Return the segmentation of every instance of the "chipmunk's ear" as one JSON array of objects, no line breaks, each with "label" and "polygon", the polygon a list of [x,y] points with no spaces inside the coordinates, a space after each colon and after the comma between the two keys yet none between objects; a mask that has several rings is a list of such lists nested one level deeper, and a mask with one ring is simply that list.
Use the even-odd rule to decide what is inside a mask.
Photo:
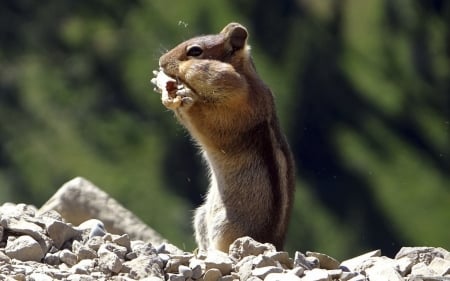
[{"label": "chipmunk's ear", "polygon": [[221,34],[224,34],[227,39],[227,42],[234,51],[244,48],[246,45],[247,37],[248,39],[248,34],[247,29],[243,26],[237,23],[229,23],[221,32]]}]

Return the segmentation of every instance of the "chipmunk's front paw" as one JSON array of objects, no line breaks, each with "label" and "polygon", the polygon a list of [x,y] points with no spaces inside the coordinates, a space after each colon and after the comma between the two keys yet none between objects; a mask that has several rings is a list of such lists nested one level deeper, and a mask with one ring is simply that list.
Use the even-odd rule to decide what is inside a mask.
[{"label": "chipmunk's front paw", "polygon": [[168,76],[162,71],[154,71],[153,73],[157,76],[150,81],[156,86],[154,91],[161,93],[161,100],[163,105],[169,109],[173,110],[177,109],[182,106],[190,106],[193,102],[193,92],[183,84],[172,78]]}]

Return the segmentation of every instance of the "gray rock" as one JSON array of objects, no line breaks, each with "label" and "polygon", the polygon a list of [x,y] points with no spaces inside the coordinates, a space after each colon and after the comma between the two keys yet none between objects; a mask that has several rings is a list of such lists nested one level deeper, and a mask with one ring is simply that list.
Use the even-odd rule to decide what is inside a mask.
[{"label": "gray rock", "polygon": [[192,272],[192,278],[195,279],[199,279],[203,274],[204,269],[205,271],[205,264],[203,260],[201,260],[193,258],[193,259],[190,260],[189,267],[191,268]]},{"label": "gray rock", "polygon": [[44,213],[50,210],[55,210],[59,212],[64,219],[74,225],[78,225],[86,220],[94,218],[101,220],[105,225],[106,229],[111,233],[120,235],[126,233],[134,239],[146,240],[158,244],[166,241],[155,231],[149,227],[133,214],[114,199],[94,185],[90,182],[80,177],[78,177],[66,183],[39,209],[38,214]]},{"label": "gray rock", "polygon": [[10,263],[11,260],[10,257],[7,256],[4,252],[0,250],[0,262],[6,263],[6,264]]},{"label": "gray rock", "polygon": [[314,257],[318,259],[319,260],[320,268],[325,269],[332,270],[330,269],[335,269],[339,268],[340,263],[335,259],[328,255],[316,252],[309,252],[310,251],[306,252],[306,254],[307,257]]},{"label": "gray rock", "polygon": [[193,276],[193,272],[191,268],[187,266],[181,265],[180,265],[178,269],[179,273],[185,278],[188,279],[186,278],[191,278]]},{"label": "gray rock", "polygon": [[81,231],[77,230],[71,226],[61,221],[50,219],[46,221],[46,228],[48,236],[53,240],[53,244],[56,248],[60,249],[63,244],[67,241],[74,238],[79,235],[81,235]]},{"label": "gray rock", "polygon": [[310,262],[306,260],[306,256],[302,253],[298,251],[295,252],[294,261],[294,267],[301,267],[305,269],[306,270],[310,270],[314,267],[310,264]]},{"label": "gray rock", "polygon": [[116,274],[120,272],[122,268],[122,263],[119,257],[114,253],[107,251],[103,251],[105,252],[99,252],[99,267],[107,272],[117,273]]},{"label": "gray rock", "polygon": [[137,279],[139,280],[151,276],[155,276],[164,280],[162,266],[162,262],[160,258],[156,256],[142,256],[144,255],[136,257],[138,258],[125,262],[122,264],[130,269],[128,274],[130,278]]},{"label": "gray rock", "polygon": [[5,249],[5,253],[9,258],[16,259],[23,261],[41,261],[45,254],[42,249],[39,243],[29,235],[24,235],[19,237],[10,243],[8,242]]},{"label": "gray rock", "polygon": [[401,258],[396,260],[397,265],[396,268],[401,275],[402,276],[404,277],[405,276],[411,272],[411,269],[413,265],[413,261],[409,258],[407,257],[403,257]]},{"label": "gray rock", "polygon": [[60,261],[64,263],[69,266],[72,266],[76,264],[78,260],[76,254],[72,253],[70,250],[66,249],[63,249],[59,254]]},{"label": "gray rock", "polygon": [[186,279],[183,275],[179,274],[172,273],[168,273],[167,276],[167,280],[170,281],[185,281]]}]

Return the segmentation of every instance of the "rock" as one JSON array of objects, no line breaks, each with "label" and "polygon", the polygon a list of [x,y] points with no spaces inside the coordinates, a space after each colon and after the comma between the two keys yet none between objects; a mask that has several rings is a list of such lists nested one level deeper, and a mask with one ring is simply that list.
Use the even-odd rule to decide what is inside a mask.
[{"label": "rock", "polygon": [[307,257],[314,257],[318,259],[319,260],[320,268],[324,269],[328,269],[330,270],[339,268],[340,264],[337,260],[325,254],[320,253],[316,252],[309,252],[310,251],[306,252],[306,254]]},{"label": "rock", "polygon": [[72,253],[70,250],[66,249],[64,249],[59,253],[59,257],[61,261],[62,262],[69,266],[72,266],[76,264],[77,262],[77,258],[76,254]]},{"label": "rock", "polygon": [[309,271],[305,271],[305,275],[302,279],[302,281],[331,281],[331,277],[329,276],[327,271],[328,270],[315,268]]},{"label": "rock", "polygon": [[99,267],[103,269],[109,271],[113,273],[118,273],[121,271],[122,267],[122,263],[120,259],[115,253],[107,251],[103,251],[105,252],[99,252]]},{"label": "rock", "polygon": [[242,237],[234,241],[230,246],[229,255],[237,260],[239,260],[247,256],[253,255],[255,256],[269,252],[276,252],[275,247],[271,244],[267,243],[263,244],[254,240],[250,237]]},{"label": "rock", "polygon": [[42,249],[39,243],[29,235],[18,236],[20,237],[11,242],[8,242],[5,249],[5,253],[9,258],[13,259],[17,259],[23,261],[41,261],[45,254]]},{"label": "rock", "polygon": [[398,253],[396,254],[395,259],[399,259],[403,257],[409,257],[412,261],[413,259],[414,264],[421,262],[423,262],[428,265],[435,257],[445,258],[449,253],[448,251],[442,248],[424,247],[402,247]]},{"label": "rock", "polygon": [[406,257],[399,258],[401,259],[396,260],[397,265],[396,267],[399,272],[403,277],[410,273],[411,269],[413,265],[413,261],[410,258]]},{"label": "rock", "polygon": [[294,267],[301,267],[307,270],[309,270],[313,269],[313,265],[307,260],[305,255],[302,253],[298,251],[296,253],[295,251],[294,262]]},{"label": "rock", "polygon": [[0,264],[1,262],[4,263],[10,263],[11,260],[10,257],[9,257],[2,251],[0,251]]},{"label": "rock", "polygon": [[280,251],[282,252],[270,252],[265,255],[275,261],[278,261],[284,268],[291,269],[293,268],[293,263],[294,265],[293,259],[290,258],[288,252],[284,252]]},{"label": "rock", "polygon": [[44,273],[31,273],[28,280],[33,281],[51,281],[54,279],[48,275]]},{"label": "rock", "polygon": [[212,268],[215,268],[220,270],[222,276],[225,275],[229,275],[231,272],[233,264],[232,260],[228,257],[228,255],[222,252],[218,251],[210,251],[212,252],[208,252],[208,256],[205,260],[205,270],[207,271]]},{"label": "rock", "polygon": [[191,268],[187,266],[181,265],[180,265],[178,269],[178,271],[185,279],[190,278],[193,276],[193,272]]},{"label": "rock", "polygon": [[420,262],[412,266],[411,272],[411,276],[437,276],[437,273],[430,269],[425,262]]},{"label": "rock", "polygon": [[46,229],[49,237],[53,240],[53,244],[56,248],[60,249],[63,244],[64,243],[69,240],[79,235],[82,235],[80,231],[75,229],[67,224],[61,221],[50,219],[52,220],[47,220],[46,225]]},{"label": "rock", "polygon": [[90,238],[98,236],[103,237],[107,232],[103,223],[103,222],[97,219],[89,219],[79,224],[78,229],[83,232],[87,233],[88,238]]},{"label": "rock", "polygon": [[429,265],[428,267],[432,270],[438,274],[436,275],[443,276],[449,274],[450,274],[450,261],[439,257],[435,257]]},{"label": "rock", "polygon": [[353,258],[341,262],[340,266],[341,268],[343,267],[349,270],[350,271],[354,271],[356,268],[357,267],[365,261],[373,257],[377,257],[381,256],[381,251],[379,250],[375,250]]},{"label": "rock", "polygon": [[252,275],[264,280],[266,276],[272,273],[282,273],[283,271],[283,269],[275,266],[265,266],[267,267],[262,267],[256,268],[252,271]]},{"label": "rock", "polygon": [[204,281],[218,281],[218,280],[222,275],[220,270],[216,268],[212,268],[208,270],[205,273],[204,278],[203,276]]},{"label": "rock", "polygon": [[304,280],[293,274],[287,273],[286,274],[282,273],[271,273],[270,272],[264,280],[265,281],[299,281]]},{"label": "rock", "polygon": [[388,263],[379,263],[374,266],[369,268],[365,271],[366,273],[366,277],[368,277],[370,281],[402,281],[404,280],[400,274]]},{"label": "rock", "polygon": [[134,239],[147,240],[157,244],[165,242],[165,240],[155,231],[148,226],[114,199],[94,185],[90,182],[80,177],[78,177],[64,184],[37,212],[41,214],[51,210],[56,210],[66,221],[76,225],[93,218],[98,219],[104,223],[107,230],[114,234],[121,234],[126,233]]},{"label": "rock", "polygon": [[202,276],[206,266],[205,265],[204,261],[199,260],[195,258],[194,258],[190,260],[189,267],[191,268],[192,272],[192,278],[196,280],[197,279],[198,279]]}]

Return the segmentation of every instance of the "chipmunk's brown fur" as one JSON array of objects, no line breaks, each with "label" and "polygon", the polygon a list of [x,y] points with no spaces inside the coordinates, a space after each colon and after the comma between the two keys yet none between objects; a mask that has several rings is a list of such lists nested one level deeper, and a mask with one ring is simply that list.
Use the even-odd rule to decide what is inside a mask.
[{"label": "chipmunk's brown fur", "polygon": [[210,170],[210,187],[204,204],[196,210],[194,222],[196,237],[200,250],[216,249],[228,252],[229,245],[237,238],[248,235],[258,241],[272,243],[280,250],[283,246],[294,195],[294,166],[291,152],[285,139],[281,132],[276,114],[272,93],[259,77],[254,67],[247,42],[248,33],[244,26],[236,23],[230,23],[218,34],[198,37],[185,41],[162,56],[159,62],[162,71],[169,76],[186,85],[186,89],[176,92],[183,100],[180,105],[168,107],[174,111],[178,119],[186,128],[199,145]]}]

